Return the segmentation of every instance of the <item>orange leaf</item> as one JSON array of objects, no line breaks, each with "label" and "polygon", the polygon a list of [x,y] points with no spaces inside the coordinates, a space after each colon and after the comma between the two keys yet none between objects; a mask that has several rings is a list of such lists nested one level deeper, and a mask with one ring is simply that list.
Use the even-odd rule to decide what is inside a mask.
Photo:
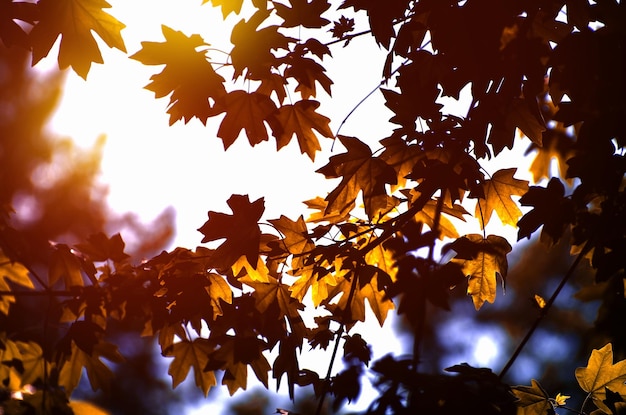
[{"label": "orange leaf", "polygon": [[373,157],[369,146],[354,137],[338,136],[348,152],[331,157],[328,164],[317,170],[328,178],[342,177],[342,182],[325,198],[328,202],[325,213],[342,212],[354,202],[359,192],[362,192],[366,215],[372,219],[380,210],[387,208],[388,198],[385,184],[396,184],[397,179],[395,170],[379,158]]},{"label": "orange leaf", "polygon": [[121,36],[121,30],[126,26],[101,9],[112,7],[104,0],[40,0],[38,3],[40,20],[33,28],[30,34],[33,50],[33,65],[48,54],[59,35],[62,36],[58,58],[59,68],[64,69],[71,65],[76,73],[85,79],[90,69],[92,62],[103,63],[99,48],[92,34],[94,31],[110,47],[126,52],[124,42]]},{"label": "orange leaf", "polygon": [[189,36],[163,25],[162,30],[166,42],[141,42],[143,48],[130,57],[147,65],[166,65],[162,72],[151,76],[151,82],[145,88],[154,92],[156,97],[160,98],[171,94],[169,106],[167,111],[170,115],[169,123],[170,125],[183,118],[185,123],[195,116],[205,124],[208,117],[216,114],[211,108],[210,99],[215,101],[225,95],[224,78],[217,74],[208,60],[205,52],[196,48],[208,46],[202,38],[196,34]]},{"label": "orange leaf", "polygon": [[302,216],[300,216],[296,222],[293,221],[287,217],[281,215],[280,219],[276,220],[268,220],[283,235],[283,239],[280,242],[281,248],[285,250],[289,255],[293,255],[292,268],[298,268],[303,266],[303,258],[302,254],[312,250],[315,246],[315,245],[308,236],[306,224]]},{"label": "orange leaf", "polygon": [[84,283],[81,271],[81,265],[78,259],[65,244],[59,244],[53,252],[49,272],[49,282],[52,287],[58,280],[63,279],[65,288],[68,289],[74,286],[83,286]]},{"label": "orange leaf", "polygon": [[217,113],[226,111],[226,114],[220,125],[217,135],[223,140],[224,148],[228,149],[238,137],[242,129],[245,130],[249,143],[253,146],[269,139],[265,122],[271,122],[270,118],[276,110],[276,106],[272,100],[266,95],[255,92],[250,93],[240,90],[229,92],[229,93],[216,102],[215,106]]},{"label": "orange leaf", "polygon": [[277,149],[282,148],[290,142],[294,134],[296,135],[300,148],[302,154],[306,153],[313,161],[315,157],[315,152],[321,149],[319,142],[313,130],[317,131],[324,136],[330,138],[334,136],[329,126],[330,119],[314,111],[320,106],[319,102],[312,100],[301,100],[292,105],[285,105],[280,108],[276,117],[281,127],[280,133],[276,135],[277,145]]}]

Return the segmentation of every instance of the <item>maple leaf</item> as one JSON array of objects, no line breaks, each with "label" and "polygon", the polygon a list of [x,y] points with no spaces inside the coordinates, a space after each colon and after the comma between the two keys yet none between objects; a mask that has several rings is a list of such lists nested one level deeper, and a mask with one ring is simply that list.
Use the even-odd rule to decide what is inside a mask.
[{"label": "maple leaf", "polygon": [[266,76],[261,80],[261,84],[255,92],[265,95],[270,97],[272,93],[275,93],[278,99],[279,103],[282,103],[286,97],[286,93],[285,86],[287,83],[286,79],[282,76],[278,74],[273,73]]},{"label": "maple leaf", "polygon": [[309,2],[306,0],[288,0],[292,7],[273,1],[277,15],[284,20],[282,27],[291,27],[302,26],[308,28],[321,28],[330,22],[330,21],[320,16],[331,7],[327,0],[312,0]]},{"label": "maple leaf", "polygon": [[[227,386],[230,394],[232,395],[240,388],[246,390],[247,384],[248,364],[252,368],[257,378],[267,387],[268,383],[268,372],[271,368],[267,360],[262,352],[267,349],[267,343],[258,338],[249,336],[225,336],[220,342],[220,348],[215,351],[211,356],[220,369],[224,370],[224,375],[222,379],[222,384]],[[204,370],[210,370],[214,364],[210,360]]]},{"label": "maple leaf", "polygon": [[238,280],[255,289],[252,295],[255,300],[255,306],[260,313],[266,313],[270,307],[276,307],[277,313],[277,319],[287,318],[292,332],[300,338],[304,337],[306,333],[306,329],[299,311],[304,309],[304,306],[295,298],[291,296],[289,289],[290,287],[282,283],[275,278],[270,278],[268,283],[258,282],[245,277]]},{"label": "maple leaf", "polygon": [[283,236],[279,243],[281,248],[288,254],[293,256],[292,264],[292,268],[298,268],[304,265],[303,254],[313,249],[316,246],[308,236],[308,231],[304,220],[301,215],[296,222],[282,215],[278,220],[268,220]]},{"label": "maple leaf", "polygon": [[[415,220],[423,223],[433,230],[434,230],[434,221],[437,214],[438,204],[436,200],[429,200],[419,212],[415,216]],[[440,214],[438,225],[439,239],[450,238],[458,238],[459,236],[458,232],[450,220]],[[444,205],[442,206],[441,213],[446,213],[464,221],[463,215],[468,214],[468,213],[460,204],[455,204],[451,207]],[[412,196],[416,199],[420,196],[416,194]]]},{"label": "maple leaf", "polygon": [[6,47],[10,47],[14,45],[20,46],[26,48],[30,47],[27,34],[23,28],[14,20],[18,20],[33,25],[38,19],[38,12],[36,3],[23,2],[8,0],[0,0],[0,39]]},{"label": "maple leaf", "polygon": [[330,157],[328,164],[317,170],[328,178],[342,177],[342,181],[325,199],[329,202],[325,212],[332,212],[343,211],[354,202],[358,194],[362,192],[363,199],[365,207],[365,211],[369,218],[373,218],[379,211],[387,207],[388,197],[385,184],[395,184],[397,180],[395,170],[381,159],[373,156],[370,147],[355,137],[339,136],[338,138],[346,148],[348,152]]},{"label": "maple leaf", "polygon": [[322,43],[318,40],[314,38],[310,38],[303,43],[299,43],[295,46],[294,50],[294,54],[298,56],[302,56],[307,53],[311,53],[316,56],[321,60],[322,60],[325,55],[332,56],[331,52],[328,46]]},{"label": "maple leaf", "polygon": [[503,224],[507,225],[516,226],[518,221],[522,214],[518,204],[511,199],[512,195],[520,196],[524,195],[528,190],[528,181],[515,179],[513,176],[517,169],[515,168],[497,170],[490,179],[484,181],[482,186],[483,188],[484,198],[479,198],[476,208],[475,215],[477,218],[481,218],[481,230],[489,223],[493,210],[498,215]]},{"label": "maple leaf", "polygon": [[345,0],[340,7],[340,9],[351,7],[356,11],[363,10],[367,13],[372,33],[377,42],[382,45],[385,49],[389,48],[391,38],[395,36],[393,21],[403,16],[405,10],[409,4],[409,0],[395,0],[389,1],[367,0]]},{"label": "maple leaf", "polygon": [[67,245],[59,244],[55,248],[52,254],[49,271],[49,282],[51,286],[61,279],[63,279],[66,290],[74,286],[83,286],[84,284],[83,277],[81,271],[81,264],[79,260],[71,251]]},{"label": "maple leaf", "polygon": [[234,77],[235,79],[242,75],[246,71],[245,78],[259,80],[271,74],[271,69],[277,65],[278,61],[272,50],[276,50],[280,49],[289,50],[289,42],[296,42],[296,39],[285,36],[278,31],[278,26],[267,26],[257,30],[258,26],[269,16],[269,11],[265,10],[259,10],[246,22],[243,18],[232,28],[230,41],[234,45],[230,55],[234,71]]},{"label": "maple leaf", "polygon": [[243,0],[203,0],[202,4],[209,2],[211,3],[213,7],[221,7],[222,14],[224,19],[231,13],[239,14],[242,8]]},{"label": "maple leaf", "polygon": [[307,207],[309,209],[318,211],[311,214],[307,221],[308,222],[328,222],[331,224],[336,224],[344,222],[348,220],[350,216],[350,212],[354,209],[355,205],[354,202],[348,206],[341,212],[327,212],[328,201],[319,196],[318,197],[303,202]]},{"label": "maple leaf", "polygon": [[213,352],[214,348],[207,339],[197,338],[192,341],[184,340],[173,344],[169,349],[164,351],[164,356],[174,357],[169,367],[168,372],[172,378],[172,384],[174,388],[186,379],[190,368],[193,368],[195,384],[204,392],[205,398],[208,394],[209,389],[217,384],[214,372],[204,370],[209,361],[209,355]]},{"label": "maple leaf", "polygon": [[89,381],[93,391],[100,389],[107,391],[114,376],[112,371],[100,360],[100,356],[117,363],[123,362],[123,358],[119,353],[116,346],[108,343],[101,343],[93,347],[92,353],[88,353],[79,347],[76,343],[72,342],[68,360],[63,361],[59,374],[59,385],[63,386],[69,394],[74,390],[78,384],[82,376],[83,368],[85,368]]},{"label": "maple leaf", "polygon": [[317,131],[325,137],[330,138],[335,137],[329,127],[330,119],[314,111],[320,106],[319,102],[312,100],[301,100],[292,105],[283,105],[278,111],[276,118],[281,127],[279,134],[275,134],[277,142],[277,149],[282,148],[290,142],[294,134],[296,135],[300,149],[302,154],[306,153],[312,161],[315,159],[315,152],[322,149],[313,130]]},{"label": "maple leaf", "polygon": [[224,148],[228,149],[238,137],[241,131],[244,129],[249,142],[253,146],[269,139],[265,122],[269,123],[273,122],[270,118],[275,112],[277,108],[273,101],[266,95],[256,92],[249,93],[241,90],[236,90],[229,93],[216,102],[215,109],[215,113],[226,112],[225,116],[221,123],[217,134],[223,141]]},{"label": "maple leaf", "polygon": [[222,276],[214,273],[209,273],[208,278],[210,283],[208,287],[204,287],[211,299],[211,305],[213,309],[213,315],[214,319],[218,316],[223,315],[223,311],[221,305],[220,300],[230,304],[232,304],[232,290],[230,286]]},{"label": "maple leaf", "polygon": [[[365,300],[367,300],[380,325],[382,326],[389,311],[395,308],[394,304],[385,293],[384,291],[379,289],[379,277],[375,273],[366,284],[360,284],[355,290],[351,303],[348,306],[348,299],[352,284],[351,279],[344,277],[339,278],[338,284],[331,289],[327,298],[332,299],[341,293],[343,294],[335,306],[340,310],[350,310],[350,314],[348,318],[351,322],[360,321],[365,321]],[[331,309],[335,307],[326,306]],[[353,274],[352,278],[356,278]]]},{"label": "maple leaf", "polygon": [[22,356],[17,344],[11,340],[6,338],[6,334],[4,332],[0,332],[0,343],[3,347],[0,348],[0,378],[5,388],[9,388],[9,390],[20,390],[22,385],[20,372],[15,364],[11,365],[6,363],[13,362],[18,364],[22,364]]},{"label": "maple leaf", "polygon": [[529,169],[533,175],[533,180],[536,184],[544,178],[548,179],[552,176],[550,172],[552,163],[552,160],[556,159],[558,168],[558,177],[565,177],[567,173],[568,169],[567,161],[574,155],[574,140],[566,134],[565,129],[562,130],[557,127],[546,131],[543,136],[543,146],[531,145],[525,153],[527,156],[531,151],[536,150],[536,154]]},{"label": "maple leaf", "polygon": [[86,243],[80,243],[75,246],[82,253],[88,256],[91,261],[106,261],[107,259],[111,259],[115,261],[122,261],[130,257],[124,251],[125,245],[119,233],[115,234],[109,239],[105,234],[101,232],[96,234],[89,236]]},{"label": "maple leaf", "polygon": [[478,234],[469,234],[442,248],[442,253],[446,253],[452,248],[458,255],[451,260],[462,265],[464,274],[469,278],[467,294],[471,296],[476,310],[480,309],[485,301],[493,303],[496,296],[496,281],[498,274],[504,283],[508,270],[508,264],[506,256],[512,248],[506,239],[496,235],[489,235],[485,238]]},{"label": "maple leaf", "polygon": [[285,78],[294,78],[298,83],[295,89],[296,92],[300,92],[303,99],[307,99],[311,97],[316,97],[316,88],[315,83],[317,82],[321,85],[328,95],[331,95],[331,86],[333,82],[325,73],[325,68],[318,63],[311,59],[302,57],[292,53],[287,60],[289,65],[285,71]]},{"label": "maple leaf", "polygon": [[536,98],[532,97],[530,98],[517,98],[512,100],[507,117],[507,123],[510,123],[521,130],[523,134],[529,138],[533,143],[540,147],[542,146],[542,134],[546,129],[545,122],[539,108]]},{"label": "maple leaf", "polygon": [[380,141],[384,148],[383,152],[381,153],[380,158],[385,161],[388,165],[392,166],[396,172],[397,178],[397,184],[392,187],[392,191],[406,183],[406,178],[411,172],[418,161],[426,156],[425,152],[417,145],[413,144],[409,145],[405,140],[397,136],[393,135]]},{"label": "maple leaf", "polygon": [[333,33],[332,34],[334,38],[342,39],[345,35],[345,34],[350,32],[354,30],[354,18],[347,18],[342,15],[338,21],[333,22],[334,26],[328,31]]},{"label": "maple leaf", "polygon": [[108,46],[126,52],[125,44],[121,36],[121,30],[126,26],[101,9],[112,7],[104,0],[40,0],[38,4],[39,12],[39,21],[30,32],[30,38],[33,48],[33,66],[48,54],[59,35],[62,37],[59,50],[58,63],[61,70],[71,66],[77,74],[86,79],[92,62],[103,63],[101,53],[91,31],[96,33]]},{"label": "maple leaf", "polygon": [[289,288],[292,297],[302,301],[310,289],[312,294],[312,302],[315,307],[319,306],[324,300],[328,299],[329,293],[333,287],[337,285],[337,281],[334,275],[322,267],[312,265],[308,267],[300,269],[292,274],[299,277]]},{"label": "maple leaf", "polygon": [[545,415],[554,409],[547,393],[536,380],[532,379],[531,382],[531,386],[516,386],[512,388],[513,394],[519,399],[516,403],[519,415]]},{"label": "maple leaf", "polygon": [[171,94],[167,111],[170,115],[169,124],[173,124],[177,121],[183,119],[185,123],[194,117],[198,118],[202,123],[206,123],[207,118],[217,114],[212,108],[210,99],[214,102],[225,95],[224,78],[217,74],[208,60],[205,51],[196,49],[209,46],[198,34],[187,36],[162,24],[162,32],[165,38],[165,42],[141,42],[142,49],[129,57],[139,61],[146,65],[166,65],[162,72],[151,76],[151,82],[145,88],[155,93],[157,99]]},{"label": "maple leaf", "polygon": [[624,396],[626,393],[626,359],[613,364],[613,355],[612,344],[610,342],[600,349],[594,349],[592,352],[586,367],[580,367],[576,369],[575,375],[580,387],[592,397],[595,404],[607,413],[611,413],[609,409],[603,402],[607,396],[606,389]]},{"label": "maple leaf", "polygon": [[16,341],[16,345],[21,355],[20,361],[21,360],[23,368],[23,373],[21,373],[21,377],[22,387],[28,384],[34,384],[39,379],[44,379],[44,372],[45,366],[44,362],[43,351],[40,345],[33,341],[24,342],[22,341]]},{"label": "maple leaf", "polygon": [[574,205],[571,199],[564,196],[565,189],[561,181],[557,178],[553,177],[548,183],[546,188],[538,186],[531,186],[527,192],[520,199],[521,206],[533,206],[533,209],[524,215],[518,222],[518,240],[525,237],[530,238],[532,233],[542,226],[541,240],[556,243],[561,237],[568,225],[574,222],[575,216]]},{"label": "maple leaf", "polygon": [[231,267],[243,254],[255,269],[258,258],[261,233],[257,222],[261,217],[264,210],[264,201],[262,197],[251,203],[247,195],[232,195],[227,202],[233,213],[232,215],[212,211],[208,212],[209,219],[198,230],[204,235],[202,243],[224,238],[226,239],[215,251],[212,257],[212,263],[216,268],[223,269]]},{"label": "maple leaf", "polygon": [[[11,291],[12,289],[8,282],[14,283],[27,288],[34,289],[35,287],[29,275],[28,269],[23,265],[17,262],[13,262],[2,253],[0,251],[0,291]],[[0,298],[0,313],[8,315],[10,304],[15,302],[15,296],[3,295]]]}]

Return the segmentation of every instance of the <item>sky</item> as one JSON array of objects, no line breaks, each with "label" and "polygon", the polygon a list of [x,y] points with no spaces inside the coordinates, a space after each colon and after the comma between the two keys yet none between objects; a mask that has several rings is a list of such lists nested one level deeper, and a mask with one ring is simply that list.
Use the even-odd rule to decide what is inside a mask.
[{"label": "sky", "polygon": [[[109,203],[118,212],[136,211],[148,222],[170,205],[177,209],[175,245],[193,247],[200,242],[202,235],[196,230],[207,220],[207,211],[228,209],[225,202],[233,194],[249,194],[252,201],[265,196],[266,218],[278,218],[282,213],[294,218],[305,212],[302,202],[332,190],[332,183],[314,171],[327,162],[333,140],[320,138],[323,149],[314,162],[300,152],[295,140],[291,144],[277,152],[271,139],[252,148],[243,135],[226,152],[216,134],[221,116],[209,120],[206,127],[195,118],[187,124],[180,122],[168,127],[167,98],[155,100],[153,92],[143,89],[151,75],[160,71],[162,66],[147,67],[116,50],[110,50],[105,45],[102,49],[105,65],[93,65],[86,82],[72,72],[68,73],[65,92],[51,126],[55,132],[72,137],[79,145],[89,147],[103,133],[107,137],[102,166],[102,180],[109,184]],[[188,34],[199,33],[214,47],[228,43],[228,31],[222,20],[220,10],[209,5],[199,6],[199,1],[134,0],[133,2],[111,1],[110,13],[128,25],[122,32],[130,56],[141,48],[140,41],[163,41],[161,23]],[[331,128],[335,133],[339,124],[356,104],[379,83],[380,67],[363,62],[357,42],[373,45],[372,39],[359,39],[354,41],[356,47],[340,50],[340,46],[335,47],[334,70],[329,75],[334,81],[333,96],[350,97],[340,102],[330,101],[322,90],[317,97],[323,103],[318,111],[332,119]],[[389,115],[378,93],[366,100],[343,127],[342,132],[369,142],[383,138],[389,133]],[[361,65],[356,73],[347,73],[344,69],[360,61]],[[55,60],[50,58],[40,66],[55,65]],[[234,24],[239,18],[231,15],[227,23]],[[363,125],[364,113],[369,123]]]},{"label": "sky", "polygon": [[[166,110],[168,98],[155,100],[153,92],[143,89],[151,75],[160,71],[160,66],[147,67],[128,57],[141,48],[140,41],[162,41],[161,24],[188,34],[197,33],[214,46],[229,50],[229,27],[241,18],[233,15],[223,24],[220,10],[198,0],[111,0],[111,14],[128,26],[122,32],[129,56],[100,43],[105,65],[93,65],[86,82],[71,71],[67,75],[66,86],[57,112],[49,126],[56,134],[72,137],[79,146],[90,147],[101,135],[106,134],[101,180],[109,186],[108,203],[118,213],[137,212],[146,224],[170,207],[176,208],[176,236],[172,245],[193,248],[200,243],[202,236],[197,230],[207,219],[207,210],[229,212],[226,202],[231,194],[248,194],[251,201],[264,196],[266,209],[264,219],[278,218],[282,213],[295,220],[300,214],[307,215],[303,201],[331,191],[335,182],[326,180],[314,171],[325,164],[331,155],[343,152],[339,145],[331,150],[332,140],[321,138],[322,150],[313,162],[301,154],[295,141],[277,152],[271,140],[252,148],[242,136],[226,152],[216,134],[220,118],[210,119],[206,126],[194,119],[187,124],[179,122],[170,127]],[[379,84],[385,52],[376,48],[372,37],[354,39],[349,48],[343,50],[339,44],[332,47],[333,59],[326,62],[330,78],[334,80],[332,101],[322,90],[317,97],[322,103],[319,112],[331,118],[331,128],[334,133],[348,113]],[[342,134],[355,136],[372,145],[390,134],[393,126],[388,123],[391,114],[385,107],[381,94],[374,93],[360,106],[342,127]],[[469,359],[487,367],[498,355],[494,345],[499,334],[487,334],[471,341],[479,345]],[[56,65],[55,52],[36,66],[43,70]],[[511,243],[515,240],[515,229],[509,227],[490,231],[506,235]],[[392,349],[401,349],[400,338],[388,344]],[[518,178],[529,178],[519,171]],[[520,158],[519,154],[510,154],[510,158]],[[490,173],[497,171],[497,166],[489,169]],[[480,232],[476,226],[471,232]]]}]

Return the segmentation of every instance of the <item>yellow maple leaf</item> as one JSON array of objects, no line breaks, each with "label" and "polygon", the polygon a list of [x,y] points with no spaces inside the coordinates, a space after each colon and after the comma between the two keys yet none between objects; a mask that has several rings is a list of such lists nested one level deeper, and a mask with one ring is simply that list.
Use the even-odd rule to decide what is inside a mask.
[{"label": "yellow maple leaf", "polygon": [[81,265],[78,259],[72,252],[67,245],[59,244],[53,252],[49,269],[49,282],[51,286],[62,279],[66,289],[76,286],[84,286],[83,276],[81,270]]},{"label": "yellow maple leaf", "polygon": [[209,360],[209,355],[213,350],[213,348],[207,339],[197,338],[192,341],[185,340],[174,344],[169,349],[165,351],[165,356],[170,356],[175,358],[170,364],[168,372],[171,375],[174,388],[182,382],[187,376],[190,368],[194,369],[194,377],[196,385],[203,391],[206,397],[210,388],[216,384],[216,379],[213,371],[203,371]]},{"label": "yellow maple leaf", "polygon": [[511,389],[519,400],[516,402],[518,409],[517,415],[542,415],[547,413],[551,410],[553,410],[552,404],[548,395],[546,392],[536,380],[532,379],[531,382],[531,386],[516,386]]},{"label": "yellow maple leaf", "polygon": [[481,218],[481,228],[484,228],[490,219],[494,210],[504,225],[508,225],[515,226],[522,215],[522,213],[517,203],[511,199],[511,196],[520,196],[524,194],[528,191],[528,181],[513,178],[516,168],[498,170],[490,179],[485,181],[483,185],[484,194],[485,198],[480,198],[477,203],[475,215],[477,218]]},{"label": "yellow maple leaf", "polygon": [[564,406],[566,403],[567,399],[568,399],[572,396],[566,395],[564,395],[560,393],[558,393],[554,399],[554,403],[558,406]]},{"label": "yellow maple leaf", "polygon": [[246,275],[248,275],[252,280],[260,282],[269,282],[269,270],[263,261],[259,257],[257,261],[256,269],[252,267],[245,255],[242,255],[231,267],[235,276],[239,275],[242,270],[245,270]]},{"label": "yellow maple leaf", "polygon": [[623,396],[626,392],[626,359],[613,364],[613,357],[612,344],[609,343],[600,349],[594,349],[591,354],[587,366],[577,368],[575,372],[576,378],[581,388],[590,395],[597,407],[608,413],[612,412],[603,402],[606,398],[606,388]]},{"label": "yellow maple leaf", "polygon": [[[209,273],[207,276],[211,284],[205,289],[211,298],[211,305],[213,309],[213,314],[214,318],[223,315],[223,313],[220,301],[221,300],[232,305],[232,289],[223,276],[213,273]],[[245,256],[241,257],[245,259]]]},{"label": "yellow maple leaf", "polygon": [[[29,276],[28,269],[23,265],[17,262],[13,262],[2,253],[0,251],[0,291],[11,291],[11,287],[7,281],[18,284],[27,288],[35,288]],[[7,315],[9,311],[10,304],[15,302],[15,296],[3,295],[0,298],[0,313]]]},{"label": "yellow maple leaf", "polygon": [[370,147],[355,137],[339,136],[339,140],[346,147],[347,152],[329,157],[329,163],[317,170],[327,178],[342,178],[341,182],[325,197],[328,202],[325,213],[344,212],[346,208],[354,203],[359,193],[361,193],[366,214],[371,219],[382,210],[387,208],[389,200],[386,185],[397,183],[396,171],[383,160],[377,157],[373,157]]},{"label": "yellow maple leaf", "polygon": [[341,276],[338,283],[330,292],[328,298],[333,298],[342,292],[342,294],[336,306],[345,311],[349,306],[350,310],[350,318],[354,321],[365,321],[365,300],[367,300],[380,325],[382,326],[389,311],[395,308],[394,303],[386,296],[384,291],[378,289],[378,275],[374,274],[368,283],[364,284],[359,284],[354,293],[351,303],[348,305],[349,294],[354,276],[350,279]]},{"label": "yellow maple leaf", "polygon": [[485,238],[478,234],[469,234],[446,246],[443,253],[451,249],[458,253],[451,261],[461,264],[465,275],[469,278],[467,294],[471,296],[476,310],[480,309],[485,301],[493,303],[496,297],[497,275],[502,278],[503,283],[508,271],[508,264],[506,255],[513,249],[505,238],[495,235],[489,235]]}]

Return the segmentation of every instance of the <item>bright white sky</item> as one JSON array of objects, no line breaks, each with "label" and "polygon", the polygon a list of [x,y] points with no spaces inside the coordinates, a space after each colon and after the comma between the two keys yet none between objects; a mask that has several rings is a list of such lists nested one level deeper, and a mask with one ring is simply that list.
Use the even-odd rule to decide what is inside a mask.
[{"label": "bright white sky", "polygon": [[[208,210],[229,212],[226,202],[232,193],[249,194],[252,201],[265,196],[265,219],[278,218],[282,213],[294,219],[301,214],[307,215],[303,201],[331,191],[334,184],[314,171],[328,162],[331,140],[321,138],[322,149],[313,164],[306,155],[301,155],[295,141],[277,153],[272,139],[253,148],[242,135],[226,153],[216,133],[221,117],[210,119],[206,127],[197,120],[168,126],[169,115],[165,111],[169,98],[155,100],[153,93],[143,89],[152,74],[161,71],[162,66],[147,67],[116,50],[111,50],[100,42],[105,65],[93,65],[86,82],[72,72],[68,73],[66,88],[58,111],[50,125],[56,133],[71,137],[81,146],[90,147],[102,133],[107,136],[102,168],[102,180],[109,185],[109,203],[118,213],[137,212],[146,223],[170,206],[175,207],[177,234],[174,245],[192,248],[199,244],[202,236],[197,230],[206,220]],[[111,0],[111,14],[128,26],[122,32],[129,55],[139,50],[141,41],[163,41],[161,23],[187,34],[198,33],[215,47],[230,50],[228,27],[241,18],[232,15],[224,26],[220,9],[200,4],[201,0]],[[340,123],[359,101],[378,85],[385,52],[377,50],[371,37],[354,40],[348,49],[342,49],[340,44],[332,47],[334,59],[326,62],[330,78],[334,80],[332,101],[321,91],[317,99],[323,103],[318,111],[332,119],[331,128],[335,133]],[[342,128],[342,134],[355,136],[375,147],[377,141],[389,135],[393,127],[387,121],[391,115],[384,105],[381,94],[373,94],[352,116]],[[37,66],[43,69],[56,65],[55,50]],[[509,226],[507,237],[512,244],[515,239],[515,230]],[[479,233],[477,225],[467,233]],[[222,57],[214,52],[210,56],[217,60]],[[501,229],[487,229],[492,233],[501,233]],[[343,152],[338,144],[333,153]],[[529,178],[518,171],[517,178]],[[397,350],[399,338],[391,346]]]},{"label": "bright white sky", "polygon": [[[104,181],[110,185],[109,204],[119,212],[137,212],[148,222],[170,205],[177,209],[177,237],[174,245],[194,248],[203,236],[196,230],[207,220],[207,210],[230,212],[225,202],[233,193],[250,195],[250,200],[265,196],[266,218],[270,219],[285,214],[294,219],[305,211],[303,201],[330,192],[332,184],[314,171],[328,161],[332,140],[321,138],[322,150],[313,164],[306,155],[301,155],[295,140],[277,153],[272,139],[252,148],[243,135],[225,153],[221,139],[215,137],[221,116],[209,120],[206,127],[195,119],[185,125],[181,121],[168,128],[167,98],[155,100],[153,92],[143,89],[151,75],[162,70],[162,66],[145,66],[116,50],[103,46],[104,65],[93,65],[86,82],[72,72],[68,74],[65,94],[51,126],[58,133],[72,137],[79,144],[89,146],[103,133],[107,138],[102,168]],[[213,46],[230,50],[228,27],[222,21],[220,9],[200,4],[199,0],[170,1],[158,0],[135,0],[131,1],[113,1],[109,12],[128,26],[122,31],[129,55],[139,50],[141,41],[163,41],[161,23],[188,34],[199,33]],[[323,91],[316,97],[323,103],[319,111],[330,118],[333,131],[360,99],[379,83],[380,68],[359,57],[358,43],[373,45],[372,39],[354,40],[353,47],[344,50],[338,45],[333,48],[336,57],[330,77],[334,80],[333,96],[346,98],[330,101]],[[373,142],[385,137],[390,131],[387,122],[389,115],[379,94],[375,94],[354,114],[342,129],[342,133],[357,136],[365,141]],[[53,51],[40,66],[56,64]],[[363,62],[357,69],[347,73],[343,68],[352,68],[357,61]],[[232,25],[241,18],[231,15],[228,22]],[[223,57],[213,51],[210,57],[217,60]],[[338,144],[335,154],[342,151]]]}]

